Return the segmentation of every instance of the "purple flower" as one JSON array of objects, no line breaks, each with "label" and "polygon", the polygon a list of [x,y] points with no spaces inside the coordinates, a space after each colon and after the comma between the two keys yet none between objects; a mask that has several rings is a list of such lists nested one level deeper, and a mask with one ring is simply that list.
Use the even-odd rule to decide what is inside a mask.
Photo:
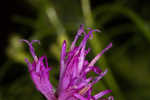
[{"label": "purple flower", "polygon": [[[39,42],[38,40],[34,40],[30,42],[26,40],[20,40],[25,42],[29,45],[30,51],[34,59],[34,60],[31,64],[26,58],[25,60],[28,65],[28,67],[31,77],[33,81],[36,86],[37,90],[41,92],[47,99],[48,100],[99,100],[97,99],[104,100],[113,100],[113,99],[112,95],[107,98],[101,98],[106,94],[107,94],[111,92],[111,90],[105,90],[98,93],[94,95],[90,94],[92,93],[92,86],[96,83],[103,78],[103,76],[107,73],[107,69],[103,72],[99,67],[95,66],[96,61],[101,57],[103,53],[107,51],[112,46],[112,42],[100,53],[91,61],[89,63],[85,58],[88,53],[89,53],[90,49],[91,48],[86,49],[86,44],[88,39],[93,37],[92,36],[92,32],[99,32],[99,30],[94,30],[89,28],[89,32],[87,34],[84,30],[83,24],[82,26],[81,24],[80,28],[77,33],[69,51],[68,53],[66,50],[66,41],[63,42],[61,54],[60,65],[60,70],[59,83],[57,88],[55,91],[49,80],[49,72],[50,68],[48,67],[47,56],[37,57],[32,46],[33,42]],[[84,37],[79,46],[75,46],[78,39],[84,33]],[[96,77],[87,77],[87,75],[90,71],[94,71],[97,75]]]}]

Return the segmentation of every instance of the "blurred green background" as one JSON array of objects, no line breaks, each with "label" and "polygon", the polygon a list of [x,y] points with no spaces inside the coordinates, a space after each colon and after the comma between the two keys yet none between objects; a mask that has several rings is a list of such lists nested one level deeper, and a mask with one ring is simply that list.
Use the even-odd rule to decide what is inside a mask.
[{"label": "blurred green background", "polygon": [[96,65],[103,69],[108,68],[108,72],[106,76],[98,83],[94,87],[93,93],[96,93],[102,90],[107,89],[112,89],[112,94],[108,94],[114,96],[115,100],[150,100],[150,52],[149,54],[150,48],[150,12],[150,2],[145,0],[6,0],[0,2],[1,13],[0,20],[0,46],[1,50],[0,55],[0,100],[44,100],[43,96],[36,90],[30,78],[26,64],[23,59],[26,57],[32,61],[32,58],[29,52],[27,44],[22,44],[18,42],[21,39],[25,39],[30,40],[37,39],[41,41],[41,45],[34,45],[36,49],[35,49],[38,56],[47,55],[49,63],[49,66],[52,66],[52,70],[50,72],[50,77],[51,83],[55,86],[57,86],[59,73],[59,59],[62,41],[67,39],[67,43],[68,49],[81,23],[85,25],[85,29],[89,27],[100,29],[103,32],[99,33],[94,33],[93,39],[88,41],[88,45],[87,46],[93,48],[87,58],[89,61],[98,53],[103,49],[111,42],[113,43],[113,47],[109,51],[103,55]]}]

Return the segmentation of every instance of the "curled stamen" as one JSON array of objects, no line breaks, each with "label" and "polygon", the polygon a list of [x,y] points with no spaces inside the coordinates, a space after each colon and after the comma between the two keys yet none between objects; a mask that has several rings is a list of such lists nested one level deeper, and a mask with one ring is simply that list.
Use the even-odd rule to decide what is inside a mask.
[{"label": "curled stamen", "polygon": [[84,30],[84,25],[82,25],[84,24],[80,25],[80,27],[78,31],[76,36],[75,37],[74,41],[72,43],[70,50],[72,51],[75,47],[75,45],[79,37],[79,35],[80,37],[83,32],[85,36],[86,34]]},{"label": "curled stamen", "polygon": [[40,45],[40,41],[38,40],[32,40],[31,43],[32,44],[36,42]]},{"label": "curled stamen", "polygon": [[90,31],[89,30],[90,35],[90,39],[94,38],[93,37],[93,34],[91,33],[96,32],[102,32],[100,30],[96,29],[92,30],[94,29],[88,28]]},{"label": "curled stamen", "polygon": [[31,53],[33,57],[36,62],[38,61],[38,59],[35,53],[35,51],[32,45],[33,43],[38,42],[40,45],[40,41],[38,40],[33,40],[30,42],[27,40],[22,40],[24,39],[20,40],[20,42],[24,42],[28,44],[30,50],[30,54]]}]

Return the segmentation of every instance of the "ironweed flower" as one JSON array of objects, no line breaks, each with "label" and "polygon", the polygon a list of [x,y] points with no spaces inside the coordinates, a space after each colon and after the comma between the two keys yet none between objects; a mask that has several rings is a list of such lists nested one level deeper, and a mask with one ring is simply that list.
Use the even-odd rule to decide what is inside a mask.
[{"label": "ironweed flower", "polygon": [[[28,67],[31,77],[33,81],[36,86],[37,90],[41,92],[47,99],[48,100],[113,100],[113,99],[112,95],[107,98],[101,98],[106,94],[107,94],[111,92],[111,90],[105,90],[98,93],[94,95],[90,94],[92,93],[92,86],[96,83],[103,78],[103,76],[107,73],[107,69],[103,72],[99,67],[95,66],[96,61],[101,57],[103,53],[107,51],[112,45],[112,43],[111,43],[91,61],[89,63],[85,58],[88,53],[89,53],[90,49],[91,48],[86,49],[86,44],[88,39],[92,37],[92,32],[98,32],[100,31],[96,29],[94,30],[89,28],[89,32],[87,34],[84,30],[84,26],[82,25],[81,25],[70,48],[69,52],[66,51],[66,41],[63,42],[61,53],[60,62],[60,70],[59,83],[57,88],[55,91],[49,80],[49,75],[50,67],[48,67],[47,57],[45,56],[37,57],[33,48],[32,44],[36,42],[40,43],[39,42],[38,40],[34,40],[30,42],[26,40],[20,40],[26,42],[29,46],[30,51],[33,57],[34,60],[31,64],[26,58],[25,60],[28,65]],[[84,37],[79,46],[75,46],[78,39],[84,33]],[[87,77],[87,75],[90,71],[94,71],[97,75],[96,77]]]}]

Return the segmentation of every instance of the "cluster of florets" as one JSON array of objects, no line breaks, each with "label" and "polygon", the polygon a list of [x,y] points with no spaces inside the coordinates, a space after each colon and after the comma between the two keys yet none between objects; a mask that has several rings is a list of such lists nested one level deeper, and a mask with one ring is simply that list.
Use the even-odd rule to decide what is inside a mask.
[{"label": "cluster of florets", "polygon": [[[49,75],[50,67],[48,67],[47,57],[46,56],[38,57],[36,55],[34,49],[32,45],[35,42],[39,42],[38,40],[34,40],[30,42],[26,40],[20,40],[25,42],[29,45],[30,51],[33,57],[34,60],[31,64],[26,58],[25,60],[28,65],[28,67],[31,77],[33,81],[36,86],[37,90],[41,92],[47,99],[48,100],[99,100],[97,99],[104,100],[113,100],[113,99],[112,95],[107,98],[103,98],[104,95],[109,93],[112,91],[110,90],[105,90],[98,93],[94,95],[90,94],[92,93],[92,86],[96,83],[103,78],[103,76],[107,73],[107,69],[103,72],[99,67],[95,66],[96,61],[101,57],[103,53],[109,49],[112,45],[112,43],[111,43],[90,62],[89,61],[85,59],[86,55],[90,52],[90,48],[86,49],[86,44],[88,39],[92,37],[92,33],[95,32],[99,32],[99,30],[95,29],[96,30],[91,29],[90,28],[88,33],[85,32],[84,29],[83,25],[81,25],[70,48],[69,52],[66,51],[66,41],[63,42],[61,53],[60,66],[60,70],[59,83],[57,88],[55,91],[54,89],[51,83],[50,84]],[[83,33],[84,37],[79,46],[75,46],[78,39]],[[87,77],[87,75],[90,71],[94,71],[97,75],[96,77]]]}]

